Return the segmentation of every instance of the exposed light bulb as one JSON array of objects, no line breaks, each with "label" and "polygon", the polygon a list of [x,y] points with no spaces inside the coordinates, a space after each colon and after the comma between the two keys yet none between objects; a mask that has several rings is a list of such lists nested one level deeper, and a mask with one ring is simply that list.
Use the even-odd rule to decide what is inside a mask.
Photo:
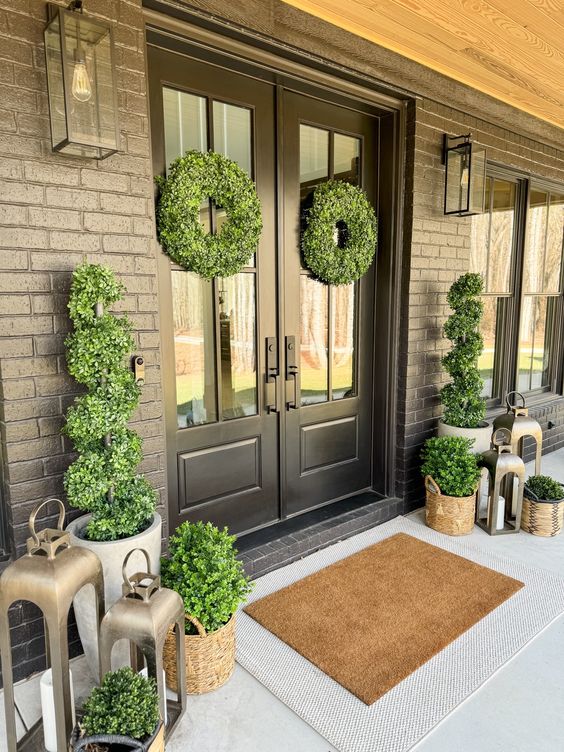
[{"label": "exposed light bulb", "polygon": [[461,175],[460,186],[464,188],[468,186],[469,178],[469,170],[467,166],[464,166],[462,170]]},{"label": "exposed light bulb", "polygon": [[73,97],[80,102],[85,102],[89,101],[92,95],[92,91],[91,84],[84,59],[77,59],[74,66],[72,85],[71,89]]}]

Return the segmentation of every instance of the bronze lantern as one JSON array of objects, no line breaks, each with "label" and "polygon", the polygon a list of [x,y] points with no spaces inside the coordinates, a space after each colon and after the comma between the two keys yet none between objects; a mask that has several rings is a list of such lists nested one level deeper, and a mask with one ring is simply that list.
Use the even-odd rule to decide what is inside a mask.
[{"label": "bronze lantern", "polygon": [[[50,499],[36,506],[29,519],[30,537],[27,541],[27,553],[7,567],[0,578],[0,646],[2,662],[8,752],[15,752],[19,747],[17,740],[9,619],[9,608],[15,601],[22,600],[32,602],[40,608],[44,616],[47,656],[52,671],[57,749],[66,751],[73,727],[73,718],[69,666],[67,625],[68,615],[74,596],[86,585],[92,585],[95,592],[97,624],[100,624],[104,611],[104,595],[102,566],[96,554],[88,549],[71,545],[69,534],[63,530],[65,511],[62,502],[57,499]],[[56,501],[60,509],[57,529],[35,530],[35,519],[40,509],[51,501]],[[41,723],[28,732],[21,745],[36,745],[41,728]]]},{"label": "bronze lantern", "polygon": [[[523,395],[518,392],[510,392],[506,397],[507,412],[497,417],[493,423],[494,432],[498,428],[505,428],[509,430],[511,437],[511,449],[513,453],[518,455],[523,459],[523,448],[524,438],[529,436],[532,437],[536,444],[535,459],[535,475],[539,475],[541,471],[542,443],[542,429],[540,425],[536,420],[529,416],[527,407]],[[522,400],[522,405],[513,404],[509,399],[514,395]]]},{"label": "bronze lantern", "polygon": [[82,0],[73,0],[68,9],[52,4],[48,5],[48,22],[44,34],[52,145],[53,150],[66,155],[104,159],[117,151],[119,144],[118,109],[113,31],[111,25],[83,14]]},{"label": "bronze lantern", "polygon": [[[102,676],[111,670],[112,648],[119,639],[127,639],[130,643],[131,667],[136,671],[140,670],[144,658],[146,662],[148,676],[155,679],[158,691],[160,714],[164,722],[167,717],[166,737],[170,735],[185,710],[186,703],[185,680],[185,645],[184,636],[185,614],[182,598],[175,591],[161,587],[160,577],[149,572],[150,564],[147,552],[143,549],[133,549],[125,558],[122,568],[123,580],[122,597],[109,609],[102,622],[100,633],[100,663]],[[171,626],[174,627],[176,639],[177,679],[177,702],[167,702],[165,683],[163,677],[163,651],[165,640]],[[126,571],[129,558],[134,551],[141,551],[145,557],[148,570],[128,576]]]},{"label": "bronze lantern", "polygon": [[483,213],[484,209],[486,182],[486,152],[485,148],[472,141],[472,134],[456,136],[443,135],[443,162],[446,168],[444,202],[444,214],[466,216],[474,214]]},{"label": "bronze lantern", "polygon": [[525,465],[520,457],[512,453],[511,434],[507,428],[499,428],[493,432],[491,449],[481,455],[480,465],[487,470],[489,483],[487,510],[487,515],[484,519],[477,504],[476,523],[491,535],[518,533],[520,529],[521,516],[525,479]]}]

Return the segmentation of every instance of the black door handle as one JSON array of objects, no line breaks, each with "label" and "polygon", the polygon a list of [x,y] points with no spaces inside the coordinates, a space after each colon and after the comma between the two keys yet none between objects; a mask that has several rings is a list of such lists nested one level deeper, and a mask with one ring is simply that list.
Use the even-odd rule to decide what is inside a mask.
[{"label": "black door handle", "polygon": [[278,357],[278,346],[276,337],[268,337],[265,342],[266,346],[266,356],[265,360],[266,364],[265,379],[265,411],[269,414],[278,412],[277,393],[277,387],[279,374]]},{"label": "black door handle", "polygon": [[285,401],[287,410],[299,408],[299,396],[298,381],[299,371],[296,360],[296,345],[295,336],[287,336],[285,349],[286,359],[285,375],[286,383],[286,397]]}]

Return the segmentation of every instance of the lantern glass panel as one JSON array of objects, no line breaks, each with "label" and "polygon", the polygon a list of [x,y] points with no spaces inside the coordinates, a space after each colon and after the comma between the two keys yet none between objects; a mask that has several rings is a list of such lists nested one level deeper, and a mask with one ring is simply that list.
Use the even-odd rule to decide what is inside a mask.
[{"label": "lantern glass panel", "polygon": [[65,154],[84,157],[104,158],[118,150],[117,104],[112,32],[109,25],[96,21],[78,12],[60,10],[49,24],[45,33],[53,148]]},{"label": "lantern glass panel", "polygon": [[470,143],[465,143],[446,151],[446,179],[445,202],[445,214],[460,213],[467,213],[469,206],[469,195],[470,185],[469,180],[471,147]]},{"label": "lantern glass panel", "polygon": [[471,144],[471,163],[469,187],[469,213],[474,214],[478,214],[484,212],[484,204],[486,180],[486,149],[475,144]]},{"label": "lantern glass panel", "polygon": [[46,64],[48,81],[52,144],[53,148],[67,139],[67,132],[65,106],[65,97],[60,28],[60,18],[58,14],[47,27],[45,33]]}]

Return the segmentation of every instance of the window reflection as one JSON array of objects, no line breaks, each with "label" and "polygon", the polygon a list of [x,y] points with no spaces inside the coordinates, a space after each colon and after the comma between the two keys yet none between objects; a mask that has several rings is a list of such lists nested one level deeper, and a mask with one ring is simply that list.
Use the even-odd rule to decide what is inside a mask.
[{"label": "window reflection", "polygon": [[332,303],[332,375],[332,398],[336,400],[346,398],[354,395],[355,336],[356,296],[356,286],[354,283],[346,286],[331,287]]},{"label": "window reflection", "polygon": [[165,155],[167,172],[172,161],[189,150],[207,151],[207,127],[206,98],[168,88],[163,86],[164,131],[165,135]]},{"label": "window reflection", "polygon": [[301,288],[300,303],[300,365],[301,405],[308,405],[327,401],[328,397],[328,286],[308,276],[301,274],[300,279]]},{"label": "window reflection", "polygon": [[334,135],[334,178],[338,180],[342,180],[355,185],[359,185],[360,145],[360,139],[336,133]]},{"label": "window reflection", "polygon": [[543,296],[526,296],[523,302],[521,318],[519,356],[519,368],[518,383],[520,391],[528,391],[550,386],[549,381],[549,367],[552,344],[552,323],[556,298],[550,298]]},{"label": "window reflection", "polygon": [[213,295],[212,283],[191,272],[172,271],[172,284],[175,359],[178,427],[185,427],[217,421]]},{"label": "window reflection", "polygon": [[250,272],[236,275],[232,277],[219,279],[219,303],[222,403],[223,419],[231,419],[257,414],[256,333],[255,274]]}]

